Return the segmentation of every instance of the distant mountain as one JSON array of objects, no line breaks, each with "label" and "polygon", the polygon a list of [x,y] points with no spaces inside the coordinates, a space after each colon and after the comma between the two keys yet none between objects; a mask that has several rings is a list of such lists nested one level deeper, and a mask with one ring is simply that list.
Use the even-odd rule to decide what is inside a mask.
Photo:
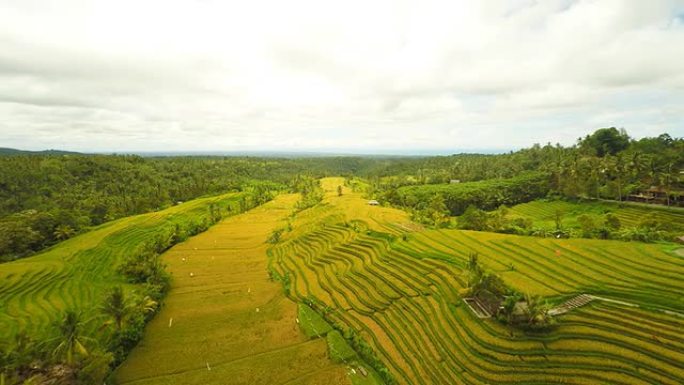
[{"label": "distant mountain", "polygon": [[25,155],[82,155],[82,153],[67,151],[57,150],[53,149],[38,151],[34,151],[22,150],[10,148],[0,148],[0,156]]}]

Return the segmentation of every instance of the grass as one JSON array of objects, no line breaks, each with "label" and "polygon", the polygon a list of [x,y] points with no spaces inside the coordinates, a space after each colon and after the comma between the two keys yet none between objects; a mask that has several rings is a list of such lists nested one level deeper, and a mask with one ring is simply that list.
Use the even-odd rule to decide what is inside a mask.
[{"label": "grass", "polygon": [[[292,228],[270,252],[272,269],[289,276],[293,283],[290,294],[300,302],[315,295],[337,327],[354,329],[372,346],[398,384],[544,384],[553,383],[586,384],[678,384],[684,382],[684,344],[678,331],[684,329],[684,319],[660,312],[666,310],[684,313],[684,259],[674,255],[668,245],[582,239],[548,239],[456,230],[425,230],[411,223],[403,212],[388,208],[368,206],[361,196],[345,189],[341,198],[334,191],[342,179],[326,178],[321,182],[327,193],[323,204],[297,214],[291,221]],[[636,303],[639,309],[600,301],[559,318],[557,326],[551,332],[527,334],[508,328],[492,320],[479,320],[460,302],[459,291],[463,289],[465,277],[463,270],[470,252],[477,252],[486,268],[498,272],[508,284],[523,292],[543,295],[557,300],[585,292]],[[656,215],[676,215],[665,211]]]},{"label": "grass", "polygon": [[336,330],[333,330],[327,333],[326,339],[328,344],[329,353],[331,358],[334,362],[342,363],[357,359],[357,354],[349,345],[340,332]]},{"label": "grass", "polygon": [[331,325],[324,320],[319,314],[314,311],[306,304],[298,304],[298,321],[301,328],[308,337],[313,338],[322,337],[329,333],[332,329]]},{"label": "grass", "polygon": [[[208,206],[213,203],[222,207],[224,215],[229,207],[233,207],[239,198],[240,194],[228,194],[222,196],[200,199],[156,212],[125,218],[107,223],[87,233],[75,237],[54,246],[38,255],[0,265],[0,343],[13,340],[16,333],[23,331],[37,338],[47,331],[65,308],[74,308],[83,312],[84,319],[90,319],[97,315],[97,310],[106,292],[116,285],[124,285],[127,290],[138,290],[137,286],[127,284],[122,276],[116,272],[117,265],[127,256],[158,236],[168,235],[177,226],[182,229],[202,221],[209,217]],[[94,322],[90,326],[90,332],[94,334],[100,325]]]}]

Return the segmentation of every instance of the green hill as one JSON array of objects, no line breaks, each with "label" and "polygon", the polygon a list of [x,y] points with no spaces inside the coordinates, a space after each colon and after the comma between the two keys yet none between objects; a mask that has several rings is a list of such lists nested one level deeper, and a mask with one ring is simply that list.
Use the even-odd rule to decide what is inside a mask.
[{"label": "green hill", "polygon": [[21,150],[12,148],[0,148],[0,156],[26,155],[83,155],[82,153],[69,151],[57,150],[53,149],[38,151]]},{"label": "green hill", "polygon": [[[43,335],[66,308],[73,308],[82,311],[85,319],[91,318],[96,314],[106,292],[115,285],[124,284],[128,290],[140,290],[143,286],[127,284],[126,278],[117,272],[117,268],[126,256],[133,254],[160,237],[167,237],[175,231],[187,231],[192,227],[208,222],[210,216],[209,209],[210,204],[217,204],[226,215],[237,211],[237,203],[243,194],[228,194],[222,196],[200,199],[182,204],[162,211],[125,218],[102,225],[89,232],[63,242],[38,255],[0,265],[0,342],[12,341],[17,332],[23,331],[35,337]],[[92,331],[98,327],[93,324]]]}]

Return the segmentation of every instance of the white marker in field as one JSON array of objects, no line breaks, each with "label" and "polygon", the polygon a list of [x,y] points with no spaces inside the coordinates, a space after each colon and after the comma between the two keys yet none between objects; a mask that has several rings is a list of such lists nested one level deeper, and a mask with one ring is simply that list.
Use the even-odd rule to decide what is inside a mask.
[{"label": "white marker in field", "polygon": [[210,367],[208,362],[206,362],[206,364],[208,371],[211,371],[211,367]]},{"label": "white marker in field", "polygon": [[258,314],[260,310],[257,306],[256,311]]},{"label": "white marker in field", "polygon": [[169,329],[171,327],[173,322],[173,318],[170,318],[169,321],[169,326],[168,324]]}]

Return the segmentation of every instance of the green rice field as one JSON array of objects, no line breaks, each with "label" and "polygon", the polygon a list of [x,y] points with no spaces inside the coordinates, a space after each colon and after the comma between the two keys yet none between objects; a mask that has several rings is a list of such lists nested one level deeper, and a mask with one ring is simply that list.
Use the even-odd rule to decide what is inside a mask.
[{"label": "green rice field", "polygon": [[[298,214],[293,223],[293,230],[271,249],[271,269],[290,278],[290,296],[300,301],[315,301],[335,327],[342,330],[355,329],[371,344],[398,384],[684,384],[684,280],[684,260],[661,245],[614,241],[575,239],[548,239],[456,230],[426,230],[410,223],[404,213],[394,209],[370,206],[358,195],[346,190],[341,197],[333,192],[341,179],[325,179],[322,184],[328,192],[325,203]],[[460,294],[465,285],[465,265],[470,252],[477,252],[486,268],[499,273],[508,284],[523,292],[560,300],[583,292],[622,302],[597,301],[558,317],[556,326],[550,331],[532,333],[510,328],[490,319],[479,319],[461,301]],[[628,212],[621,215],[628,222]]]},{"label": "green rice field", "polygon": [[[128,290],[136,290],[135,285],[128,285],[116,269],[124,257],[137,251],[147,243],[174,230],[178,226],[181,230],[191,224],[201,223],[209,217],[208,206],[215,203],[224,210],[237,210],[236,205],[242,194],[227,194],[220,196],[195,200],[160,211],[121,219],[100,226],[91,231],[63,242],[35,256],[2,264],[0,270],[0,341],[10,341],[17,332],[24,331],[33,335],[41,335],[60,315],[63,310],[70,308],[82,311],[84,319],[92,319],[96,314],[106,292],[116,285],[125,285]],[[99,327],[96,323],[91,323],[91,334]]]}]

